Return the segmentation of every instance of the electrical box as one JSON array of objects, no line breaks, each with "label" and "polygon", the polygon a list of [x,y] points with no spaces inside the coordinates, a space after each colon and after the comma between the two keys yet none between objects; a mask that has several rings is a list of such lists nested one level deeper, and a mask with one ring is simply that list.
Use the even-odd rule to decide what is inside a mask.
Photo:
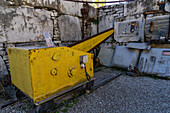
[{"label": "electrical box", "polygon": [[82,55],[84,56],[80,56],[80,63],[87,63],[88,61],[88,56],[86,55]]},{"label": "electrical box", "polygon": [[76,50],[66,47],[43,48],[31,47],[22,47],[18,48],[8,48],[9,61],[10,65],[11,77],[12,84],[14,85],[33,100],[34,103],[39,103],[44,100],[51,97],[56,94],[66,90],[75,86],[85,81],[87,81],[85,70],[81,68],[80,63],[80,56],[85,56],[83,62],[85,61],[86,65],[86,69],[88,74],[92,78],[94,78],[93,61],[93,54],[88,53]]}]

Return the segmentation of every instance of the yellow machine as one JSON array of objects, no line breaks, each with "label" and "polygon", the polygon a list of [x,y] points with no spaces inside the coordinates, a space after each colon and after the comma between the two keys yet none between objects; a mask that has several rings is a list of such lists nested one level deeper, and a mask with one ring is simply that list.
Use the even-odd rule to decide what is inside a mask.
[{"label": "yellow machine", "polygon": [[80,86],[89,82],[90,81],[94,80],[93,59],[94,55],[88,52],[95,47],[101,43],[113,34],[114,30],[110,29],[106,31],[96,35],[84,40],[78,42],[68,47],[53,47],[49,48],[31,47],[16,47],[8,48],[9,61],[10,65],[11,77],[12,84],[22,91],[25,94],[31,98],[36,105],[41,104],[58,96],[64,93]]}]

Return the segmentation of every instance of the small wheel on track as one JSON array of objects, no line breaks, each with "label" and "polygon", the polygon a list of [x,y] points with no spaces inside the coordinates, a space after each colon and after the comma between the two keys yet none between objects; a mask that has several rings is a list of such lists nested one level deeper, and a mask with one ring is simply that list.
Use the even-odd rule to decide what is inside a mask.
[{"label": "small wheel on track", "polygon": [[10,85],[11,83],[11,79],[10,75],[6,74],[8,75],[4,75],[2,78],[2,83],[4,87],[6,87]]},{"label": "small wheel on track", "polygon": [[44,103],[37,106],[36,105],[35,112],[38,113],[50,113],[50,110],[51,108],[54,104],[54,100],[50,100],[50,101]]},{"label": "small wheel on track", "polygon": [[26,96],[18,89],[16,89],[16,95],[17,99],[22,99]]},{"label": "small wheel on track", "polygon": [[87,90],[91,90],[93,88],[94,84],[94,80],[90,81],[90,82],[86,84],[86,88]]}]

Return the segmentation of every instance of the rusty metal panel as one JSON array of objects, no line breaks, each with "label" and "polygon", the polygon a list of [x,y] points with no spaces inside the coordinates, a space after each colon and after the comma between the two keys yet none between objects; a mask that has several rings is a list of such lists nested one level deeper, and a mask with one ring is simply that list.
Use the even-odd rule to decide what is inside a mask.
[{"label": "rusty metal panel", "polygon": [[134,66],[138,65],[137,64],[137,63],[139,55],[139,50],[135,49],[129,49],[125,46],[116,46],[114,56],[112,61],[113,67],[117,67],[121,68],[128,69],[129,66],[133,67],[131,68],[134,69]]},{"label": "rusty metal panel", "polygon": [[154,40],[159,40],[161,36],[162,37],[168,37],[169,25],[169,17],[170,15],[163,15],[165,16],[150,17],[147,18],[145,24],[146,22],[145,27],[145,36],[147,41]]},{"label": "rusty metal panel", "polygon": [[122,22],[115,22],[114,28],[115,30],[114,36],[116,41],[121,42],[137,41],[143,41],[144,39],[144,20],[143,18],[139,18],[141,19],[130,20]]},{"label": "rusty metal panel", "polygon": [[138,66],[140,71],[143,72],[150,74],[158,74],[160,76],[167,77],[165,76],[170,76],[170,49],[160,48],[152,48],[150,51],[144,50],[141,54],[139,62],[139,65]]}]

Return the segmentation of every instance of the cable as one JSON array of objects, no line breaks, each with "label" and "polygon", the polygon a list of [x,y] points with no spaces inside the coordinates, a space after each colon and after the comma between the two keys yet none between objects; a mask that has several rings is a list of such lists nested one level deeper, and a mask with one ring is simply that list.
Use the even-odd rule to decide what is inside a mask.
[{"label": "cable", "polygon": [[85,65],[85,69],[86,77],[88,81],[92,81],[91,80],[90,74],[89,76],[86,69],[86,65],[84,64]]}]

